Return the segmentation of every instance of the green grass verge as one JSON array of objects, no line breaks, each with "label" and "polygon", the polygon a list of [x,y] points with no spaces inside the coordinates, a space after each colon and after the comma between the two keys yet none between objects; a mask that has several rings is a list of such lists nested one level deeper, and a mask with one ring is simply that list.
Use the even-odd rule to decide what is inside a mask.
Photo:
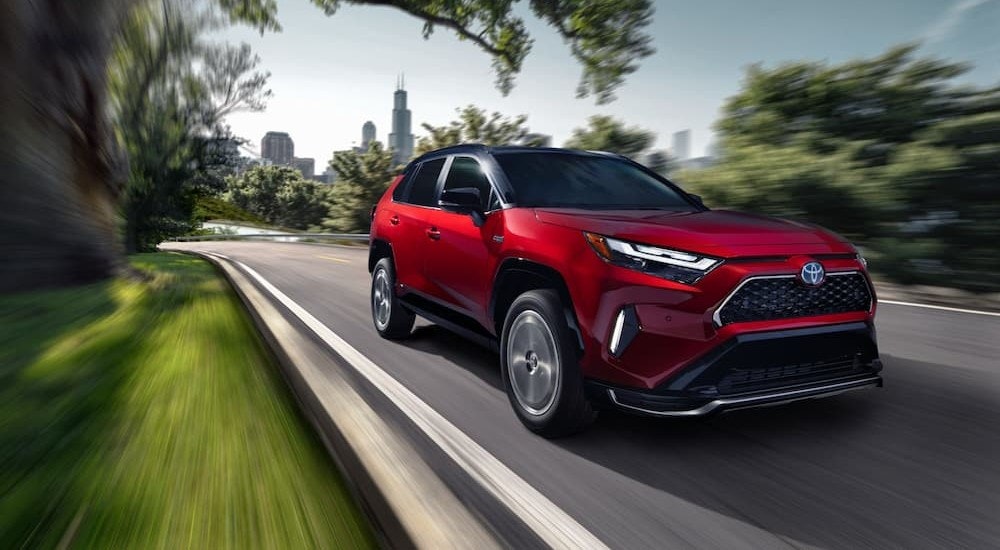
[{"label": "green grass verge", "polygon": [[229,285],[204,261],[179,254],[159,253],[132,257],[133,265],[151,274],[149,282],[118,280],[78,288],[0,297],[0,548],[43,547],[200,548],[363,548],[375,545],[369,528],[314,433],[304,422],[274,364]]}]

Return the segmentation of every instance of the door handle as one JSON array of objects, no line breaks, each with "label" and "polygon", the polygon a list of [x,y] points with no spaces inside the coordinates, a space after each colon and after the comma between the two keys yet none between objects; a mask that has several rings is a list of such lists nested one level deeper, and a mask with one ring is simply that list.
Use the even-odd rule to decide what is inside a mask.
[{"label": "door handle", "polygon": [[399,218],[397,215],[393,215],[389,220],[390,224],[393,225],[398,225],[400,222]]},{"label": "door handle", "polygon": [[431,227],[426,230],[427,237],[433,240],[439,240],[441,235],[439,230],[435,227]]}]

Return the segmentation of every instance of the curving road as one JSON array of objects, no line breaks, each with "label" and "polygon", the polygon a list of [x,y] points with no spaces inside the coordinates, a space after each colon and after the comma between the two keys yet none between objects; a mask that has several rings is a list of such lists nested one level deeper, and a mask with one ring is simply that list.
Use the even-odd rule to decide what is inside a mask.
[{"label": "curving road", "polygon": [[420,320],[411,340],[395,344],[380,339],[370,325],[366,249],[283,243],[219,242],[172,244],[169,248],[219,252],[247,264],[403,384],[612,548],[997,548],[1000,540],[1000,317],[882,304],[877,323],[887,387],[779,407],[737,412],[705,420],[657,420],[605,412],[593,428],[580,436],[552,442],[531,435],[516,421],[502,390],[496,355]]}]

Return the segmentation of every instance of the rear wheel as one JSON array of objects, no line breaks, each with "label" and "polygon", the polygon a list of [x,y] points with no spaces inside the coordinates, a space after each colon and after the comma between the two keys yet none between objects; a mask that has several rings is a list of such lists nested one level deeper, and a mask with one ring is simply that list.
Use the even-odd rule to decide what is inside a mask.
[{"label": "rear wheel", "polygon": [[547,289],[525,292],[513,302],[506,316],[501,339],[501,353],[502,375],[509,400],[518,417],[526,427],[542,436],[551,438],[569,435],[588,426],[596,415],[585,395],[582,376],[579,369],[574,336],[566,322],[561,301],[555,291]]},{"label": "rear wheel", "polygon": [[383,337],[389,339],[399,339],[407,337],[411,332],[415,319],[415,315],[400,303],[395,293],[395,276],[393,264],[391,258],[382,258],[376,265],[372,273],[371,300],[371,306],[373,322],[378,333]]}]

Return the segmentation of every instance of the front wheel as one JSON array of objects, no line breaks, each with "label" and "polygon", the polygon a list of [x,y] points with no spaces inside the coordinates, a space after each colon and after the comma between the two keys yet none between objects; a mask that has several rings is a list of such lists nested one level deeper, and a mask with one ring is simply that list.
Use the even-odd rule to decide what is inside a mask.
[{"label": "front wheel", "polygon": [[573,334],[566,322],[561,301],[557,293],[549,288],[527,292],[518,297],[511,306],[506,316],[501,339],[501,356],[502,376],[509,400],[516,414],[526,427],[544,437],[551,438],[569,435],[588,426],[596,415],[585,395]]},{"label": "front wheel", "polygon": [[371,300],[371,306],[373,322],[377,331],[383,338],[392,339],[404,338],[410,334],[415,321],[415,315],[401,304],[395,293],[395,276],[393,264],[391,258],[382,258],[376,265],[372,273]]}]

